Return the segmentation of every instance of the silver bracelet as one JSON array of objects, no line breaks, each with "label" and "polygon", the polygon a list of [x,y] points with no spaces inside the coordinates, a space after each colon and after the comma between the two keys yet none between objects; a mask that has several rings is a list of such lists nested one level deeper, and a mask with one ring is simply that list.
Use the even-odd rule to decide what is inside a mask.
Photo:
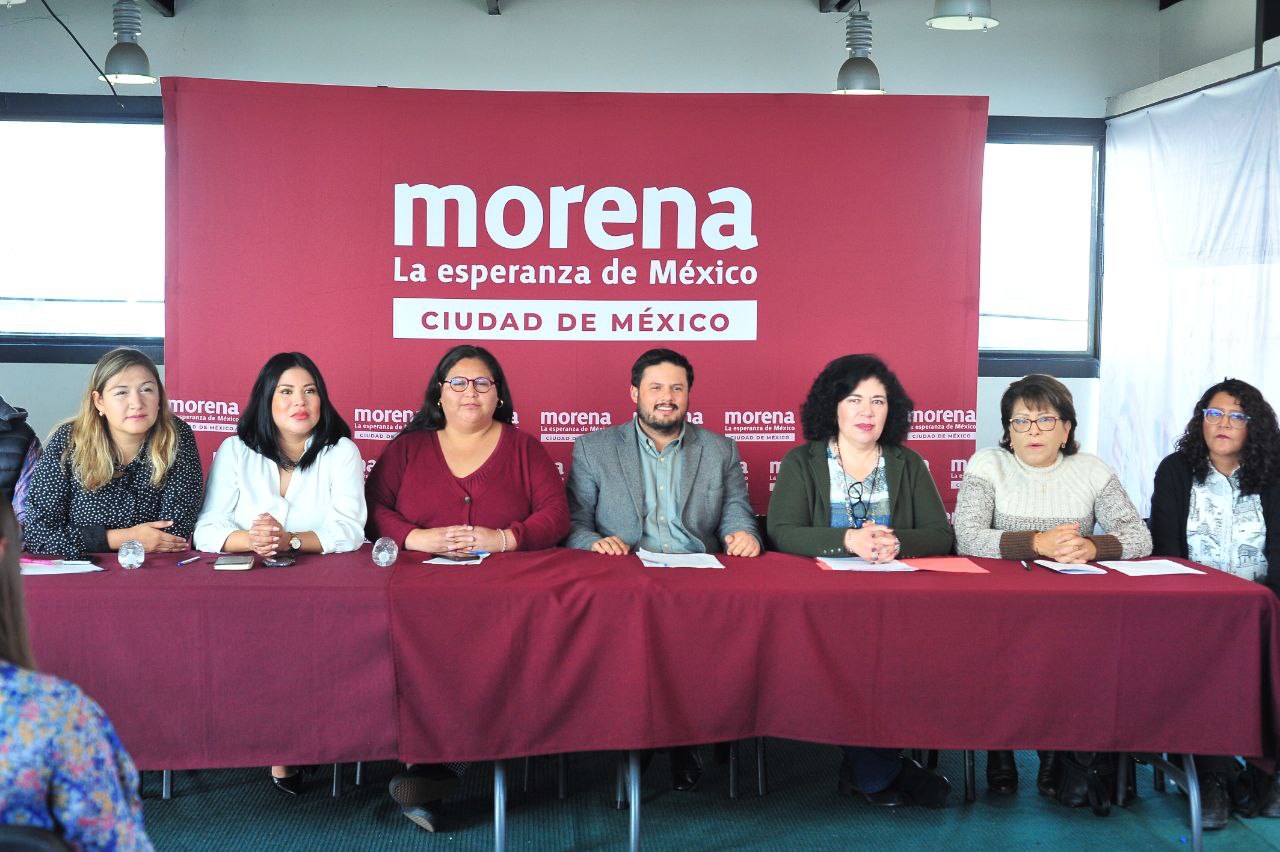
[{"label": "silver bracelet", "polygon": [[501,537],[501,548],[500,552],[506,552],[508,548],[507,538],[504,529],[498,529]]}]

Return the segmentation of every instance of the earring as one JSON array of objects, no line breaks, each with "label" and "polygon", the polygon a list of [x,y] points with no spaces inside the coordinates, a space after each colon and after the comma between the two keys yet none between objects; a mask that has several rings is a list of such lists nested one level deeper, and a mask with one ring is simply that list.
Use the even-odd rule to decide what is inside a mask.
[{"label": "earring", "polygon": [[441,402],[439,401],[436,402],[438,408],[442,408]]},{"label": "earring", "polygon": [[499,398],[498,405],[498,407],[501,407],[505,402],[503,399]]}]

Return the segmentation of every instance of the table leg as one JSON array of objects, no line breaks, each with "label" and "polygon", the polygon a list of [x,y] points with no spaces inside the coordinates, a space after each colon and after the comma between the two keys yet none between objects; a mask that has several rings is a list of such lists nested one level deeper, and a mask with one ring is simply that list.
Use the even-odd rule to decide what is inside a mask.
[{"label": "table leg", "polygon": [[343,771],[344,765],[338,761],[333,764],[333,775],[331,793],[331,798],[338,798],[342,796],[343,792]]},{"label": "table leg", "polygon": [[559,753],[556,758],[557,766],[557,789],[558,797],[561,801],[567,799],[567,756],[563,753]]},{"label": "table leg", "polygon": [[1198,775],[1195,765],[1194,757],[1190,754],[1184,754],[1182,758],[1190,809],[1191,823],[1191,846],[1192,852],[1202,852],[1202,838],[1201,799]]},{"label": "table leg", "polygon": [[732,741],[728,745],[729,779],[729,797],[736,800],[738,793],[739,746],[739,741]]},{"label": "table leg", "polygon": [[763,736],[756,739],[757,774],[758,786],[758,796],[764,796],[767,792],[766,760],[765,755],[765,739]]},{"label": "table leg", "polygon": [[504,852],[506,844],[506,790],[505,767],[504,761],[497,759],[494,763],[494,808],[495,830],[495,852]]},{"label": "table leg", "polygon": [[966,803],[973,803],[976,798],[976,765],[975,752],[972,750],[965,750],[963,754],[964,762],[964,799]]},{"label": "table leg", "polygon": [[629,801],[629,825],[630,847],[631,852],[638,852],[640,845],[640,751],[632,750],[629,754],[628,791]]},{"label": "table leg", "polygon": [[615,803],[615,809],[620,810],[624,808],[625,804],[626,789],[625,784],[626,771],[623,760],[620,757],[616,764]]},{"label": "table leg", "polygon": [[172,770],[162,770],[162,799],[167,800],[172,799]]}]

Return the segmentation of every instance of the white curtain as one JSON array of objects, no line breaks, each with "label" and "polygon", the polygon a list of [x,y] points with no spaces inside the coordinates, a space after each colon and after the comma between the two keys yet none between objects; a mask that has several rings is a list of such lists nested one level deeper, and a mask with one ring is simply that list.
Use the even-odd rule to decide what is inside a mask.
[{"label": "white curtain", "polygon": [[1107,132],[1101,345],[1100,455],[1113,466],[1142,513],[1147,514],[1155,467],[1174,447],[1204,389],[1230,375],[1258,386],[1273,408],[1280,408],[1280,69],[1273,68],[1110,121]]}]

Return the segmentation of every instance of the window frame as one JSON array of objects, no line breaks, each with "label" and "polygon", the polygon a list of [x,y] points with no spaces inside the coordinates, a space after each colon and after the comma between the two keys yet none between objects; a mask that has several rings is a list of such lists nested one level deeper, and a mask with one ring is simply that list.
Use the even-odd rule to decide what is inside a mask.
[{"label": "window frame", "polygon": [[1059,377],[1082,378],[1098,378],[1100,363],[1100,345],[1102,258],[1102,222],[1104,206],[1105,148],[1106,123],[1104,119],[1014,116],[989,116],[986,142],[1004,144],[1088,144],[1095,148],[1095,161],[1092,212],[1087,348],[1081,352],[1014,350],[979,350],[979,377],[1020,377],[1032,372],[1046,372]]},{"label": "window frame", "polygon": [[[161,96],[134,96],[117,98],[105,95],[67,95],[0,92],[0,121],[139,124],[163,124],[162,101]],[[118,346],[130,346],[142,350],[158,364],[163,364],[164,338],[131,336],[63,336],[55,334],[28,335],[0,334],[0,363],[56,363],[93,364],[106,352]]]},{"label": "window frame", "polygon": [[[1092,262],[1090,268],[1088,349],[1085,353],[1005,350],[978,350],[979,376],[1019,376],[1039,370],[1063,377],[1098,377],[1100,352],[1098,336],[1101,316],[1102,223],[1106,125],[1104,119],[1012,116],[989,116],[986,142],[1009,144],[1093,144],[1097,162],[1093,195]],[[93,95],[67,95],[0,92],[0,121],[33,121],[141,124],[164,124],[161,96],[114,97]],[[0,335],[0,363],[94,363],[104,353],[115,346],[131,346],[143,350],[158,363],[163,363],[164,337],[24,335]]]}]

